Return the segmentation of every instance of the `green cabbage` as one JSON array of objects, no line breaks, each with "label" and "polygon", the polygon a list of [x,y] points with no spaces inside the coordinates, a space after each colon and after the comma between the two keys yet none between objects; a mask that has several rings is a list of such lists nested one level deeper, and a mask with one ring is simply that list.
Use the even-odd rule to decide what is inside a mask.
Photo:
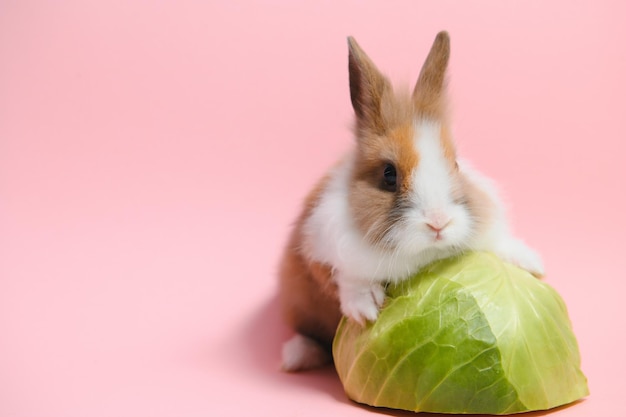
[{"label": "green cabbage", "polygon": [[478,252],[433,263],[411,279],[387,288],[388,297],[377,321],[364,327],[344,317],[339,326],[333,344],[333,354],[336,368],[348,396],[355,401],[374,406],[426,412],[474,414],[504,414],[547,409],[570,403],[588,395],[587,381],[580,369],[580,356],[565,304],[553,288],[524,271],[488,253]]}]

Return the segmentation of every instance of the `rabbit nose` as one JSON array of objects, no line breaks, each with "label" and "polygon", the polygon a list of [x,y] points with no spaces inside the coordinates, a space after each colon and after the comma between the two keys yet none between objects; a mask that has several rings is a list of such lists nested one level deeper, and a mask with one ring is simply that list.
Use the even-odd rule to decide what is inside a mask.
[{"label": "rabbit nose", "polygon": [[443,225],[442,222],[428,222],[426,223],[427,227],[433,231],[438,233],[440,232],[447,227],[450,223],[450,221],[446,221]]},{"label": "rabbit nose", "polygon": [[426,221],[426,226],[435,233],[435,239],[438,240],[444,239],[443,238],[440,233],[451,223],[451,219],[444,219],[436,218],[438,219],[433,219]]},{"label": "rabbit nose", "polygon": [[426,215],[425,223],[427,227],[436,232],[440,232],[444,229],[451,223],[452,219],[441,211],[442,210],[437,210]]}]

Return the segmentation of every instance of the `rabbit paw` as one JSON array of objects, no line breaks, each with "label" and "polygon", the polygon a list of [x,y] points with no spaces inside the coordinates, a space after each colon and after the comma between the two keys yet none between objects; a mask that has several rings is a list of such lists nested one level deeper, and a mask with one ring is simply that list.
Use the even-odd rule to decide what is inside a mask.
[{"label": "rabbit paw", "polygon": [[503,260],[509,262],[529,272],[537,278],[541,278],[545,274],[543,265],[540,257],[537,253],[522,242],[518,240],[512,240],[507,242],[498,249],[495,253]]},{"label": "rabbit paw", "polygon": [[341,310],[344,315],[353,319],[360,324],[364,325],[366,321],[374,321],[377,319],[379,310],[383,304],[385,297],[385,292],[382,285],[378,283],[350,283],[349,285],[339,285],[339,294]]},{"label": "rabbit paw", "polygon": [[323,366],[331,361],[329,353],[319,344],[314,340],[300,334],[295,334],[290,340],[284,343],[282,350],[282,369],[287,372],[293,372],[311,369]]}]

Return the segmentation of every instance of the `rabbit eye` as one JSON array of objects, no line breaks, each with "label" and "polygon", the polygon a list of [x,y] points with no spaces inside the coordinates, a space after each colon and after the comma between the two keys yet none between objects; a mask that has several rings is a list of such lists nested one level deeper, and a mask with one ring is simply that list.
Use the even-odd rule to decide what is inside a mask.
[{"label": "rabbit eye", "polygon": [[383,189],[390,191],[396,191],[397,185],[397,176],[396,169],[393,165],[388,163],[384,166],[383,175]]}]

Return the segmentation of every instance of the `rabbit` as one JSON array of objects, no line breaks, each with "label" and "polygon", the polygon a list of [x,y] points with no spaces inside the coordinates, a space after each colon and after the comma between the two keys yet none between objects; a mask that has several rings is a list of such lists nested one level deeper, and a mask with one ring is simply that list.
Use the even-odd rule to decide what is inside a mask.
[{"label": "rabbit", "polygon": [[355,116],[355,147],[323,177],[306,198],[303,209],[293,228],[279,266],[279,297],[284,319],[297,333],[282,346],[282,370],[299,371],[318,367],[332,361],[331,344],[342,314],[362,324],[376,320],[385,298],[385,285],[406,279],[431,262],[467,251],[489,251],[539,277],[544,274],[542,262],[536,252],[511,235],[503,207],[493,183],[457,156],[449,124],[446,94],[446,73],[450,52],[449,34],[443,30],[436,37],[422,68],[412,93],[395,92],[390,83],[352,37],[348,37],[350,97]]}]

